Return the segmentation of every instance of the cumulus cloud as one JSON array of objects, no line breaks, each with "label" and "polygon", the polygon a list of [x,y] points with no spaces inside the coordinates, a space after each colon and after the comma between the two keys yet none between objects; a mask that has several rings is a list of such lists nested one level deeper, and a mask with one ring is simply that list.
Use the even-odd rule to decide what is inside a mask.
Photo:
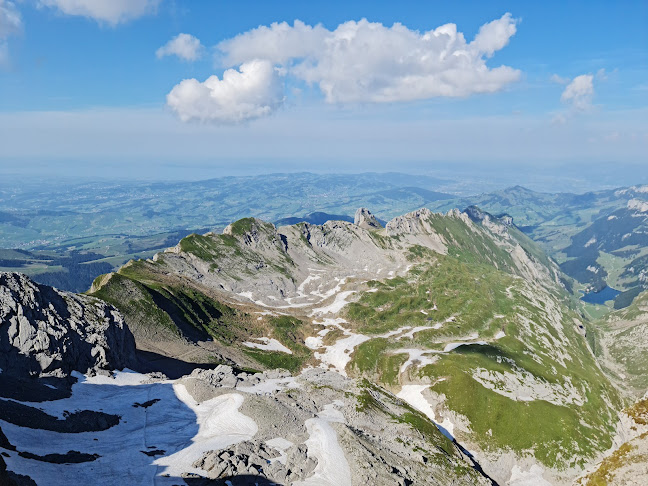
[{"label": "cumulus cloud", "polygon": [[14,3],[9,1],[0,0],[0,66],[6,66],[9,62],[9,50],[7,40],[10,36],[17,34],[22,31],[22,21],[21,16]]},{"label": "cumulus cloud", "polygon": [[39,4],[43,6],[55,8],[66,15],[87,17],[102,23],[106,23],[112,26],[138,18],[155,11],[161,0],[40,0]]},{"label": "cumulus cloud", "polygon": [[578,111],[584,111],[590,108],[594,94],[593,75],[589,74],[583,74],[575,77],[566,87],[561,96],[561,101]]},{"label": "cumulus cloud", "polygon": [[293,59],[298,59],[310,57],[315,57],[324,50],[327,38],[331,37],[331,32],[320,25],[310,26],[296,19],[293,26],[286,22],[274,23],[269,26],[261,26],[219,43],[217,47],[223,54],[222,63],[227,66],[237,65],[252,59],[266,59],[275,64],[286,64]]},{"label": "cumulus cloud", "polygon": [[490,57],[497,51],[500,50],[507,45],[511,37],[516,33],[517,27],[516,28],[517,20],[513,19],[510,13],[506,13],[504,16],[481,26],[478,33],[473,41],[471,45],[476,47],[479,51]]},{"label": "cumulus cloud", "polygon": [[199,39],[189,34],[181,33],[170,40],[156,51],[156,57],[161,58],[167,56],[175,55],[181,59],[188,61],[194,61],[200,58],[203,54],[204,48]]},{"label": "cumulus cloud", "polygon": [[[319,88],[328,103],[374,103],[410,101],[440,97],[467,97],[475,94],[497,92],[520,78],[520,71],[507,66],[489,67],[485,61],[507,44],[516,31],[517,21],[508,13],[498,19],[483,25],[470,44],[454,24],[446,24],[426,32],[411,30],[398,22],[391,27],[365,20],[344,22],[331,31],[320,25],[311,26],[297,20],[291,25],[285,22],[262,26],[223,41],[217,45],[219,61],[224,67],[241,66],[241,72],[227,70],[222,83],[227,79],[227,89],[233,93],[244,92],[240,100],[247,101],[248,86],[236,86],[236,82],[251,81],[242,67],[261,62],[265,68],[264,75],[254,74],[256,90],[260,90],[260,82],[269,83],[264,92],[269,94],[270,103],[260,103],[264,110],[251,109],[252,116],[235,117],[237,121],[272,112],[282,98],[276,90],[283,84],[277,81],[277,72]],[[168,96],[176,103],[171,107],[184,119],[194,119],[224,121],[234,112],[233,102],[213,101],[214,93],[204,85],[214,77],[202,84],[201,92],[210,94],[208,105],[199,110],[193,94],[185,97],[190,107],[185,113],[182,103],[185,96]],[[194,80],[184,82],[174,88],[178,93],[185,89],[198,92],[199,83]],[[241,111],[248,112],[249,105]]]},{"label": "cumulus cloud", "polygon": [[284,99],[282,78],[269,60],[253,60],[242,64],[239,70],[229,69],[223,73],[222,80],[213,75],[203,82],[193,79],[187,79],[175,86],[167,96],[167,104],[179,117],[182,121],[195,121],[221,123],[237,123],[269,115],[282,105]]},{"label": "cumulus cloud", "polygon": [[331,32],[320,25],[312,27],[296,20],[293,27],[284,22],[260,27],[218,44],[225,65],[234,65],[255,58],[266,59],[287,68],[287,72],[306,82],[318,85],[328,102],[335,103],[410,101],[435,97],[465,97],[473,94],[494,92],[519,79],[520,71],[506,66],[488,68],[485,60],[507,44],[516,31],[516,21],[508,13],[501,18],[484,25],[471,43],[467,43],[455,24],[447,24],[423,33],[411,30],[398,22],[391,27],[365,20],[344,22]]}]

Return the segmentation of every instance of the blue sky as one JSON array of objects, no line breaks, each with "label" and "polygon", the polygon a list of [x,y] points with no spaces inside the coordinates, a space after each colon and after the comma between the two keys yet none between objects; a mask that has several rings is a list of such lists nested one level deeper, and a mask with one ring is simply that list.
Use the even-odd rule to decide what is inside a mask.
[{"label": "blue sky", "polygon": [[[318,2],[123,0],[0,0],[0,173],[31,165],[65,171],[65,161],[88,162],[88,173],[100,175],[117,162],[154,171],[162,166],[167,177],[192,177],[177,168],[179,163],[212,165],[222,172],[231,164],[267,162],[274,171],[286,160],[307,170],[315,166],[371,168],[374,160],[395,168],[408,163],[509,163],[515,165],[565,163],[604,163],[645,164],[648,151],[648,2],[424,2],[336,1]],[[466,40],[444,41],[445,32],[437,31],[432,41],[424,34],[451,22]],[[181,33],[187,37],[156,53]],[[222,73],[229,68],[233,76],[225,84]],[[491,23],[491,30],[479,36],[480,28]],[[467,58],[458,70],[454,58]],[[288,22],[282,27],[272,27],[272,22]]]}]

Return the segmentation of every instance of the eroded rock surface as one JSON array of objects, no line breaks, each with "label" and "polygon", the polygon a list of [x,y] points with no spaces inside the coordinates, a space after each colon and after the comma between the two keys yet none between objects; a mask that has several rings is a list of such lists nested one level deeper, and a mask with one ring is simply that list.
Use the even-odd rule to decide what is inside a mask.
[{"label": "eroded rock surface", "polygon": [[94,298],[62,291],[46,286],[37,284],[22,274],[2,272],[0,276],[0,366],[2,374],[19,378],[42,377],[65,378],[72,372],[92,373],[104,370],[121,369],[130,365],[134,358],[135,342],[120,313],[113,307]]}]

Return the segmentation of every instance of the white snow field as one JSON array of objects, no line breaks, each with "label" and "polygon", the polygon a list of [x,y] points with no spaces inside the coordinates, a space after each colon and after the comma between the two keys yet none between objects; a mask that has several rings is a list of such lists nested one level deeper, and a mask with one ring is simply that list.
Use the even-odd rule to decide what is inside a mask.
[{"label": "white snow field", "polygon": [[198,432],[191,440],[190,445],[169,456],[164,456],[156,460],[155,464],[166,467],[164,472],[173,476],[179,476],[184,472],[202,473],[201,469],[193,468],[192,464],[208,451],[221,449],[233,444],[251,439],[258,432],[258,427],[253,419],[242,414],[238,410],[244,400],[243,394],[232,393],[219,396],[198,404],[187,391],[183,384],[174,384],[175,395],[195,413],[199,428]]},{"label": "white snow field", "polygon": [[430,357],[425,356],[425,354],[430,354],[430,351],[418,349],[398,349],[393,351],[393,354],[407,353],[409,355],[408,360],[404,362],[401,366],[399,370],[401,374],[405,372],[409,366],[413,365],[416,360],[418,363],[418,367],[421,368],[430,364],[432,364],[438,359],[436,356]]},{"label": "white snow field", "polygon": [[[177,473],[192,471],[191,464],[201,456],[203,451],[220,448],[251,438],[258,431],[255,421],[237,411],[244,399],[243,394],[231,393],[197,404],[183,386],[169,381],[143,383],[149,377],[133,372],[116,372],[115,377],[96,376],[91,378],[76,374],[79,381],[73,388],[71,398],[56,401],[25,404],[41,409],[51,415],[62,417],[64,411],[91,410],[120,415],[120,424],[99,432],[65,433],[21,427],[0,420],[0,424],[9,441],[21,449],[23,444],[29,444],[29,452],[40,455],[55,453],[64,454],[71,450],[100,455],[95,461],[76,464],[55,464],[23,458],[14,453],[5,458],[9,469],[19,474],[28,474],[37,484],[52,486],[75,484],[96,484],[97,478],[119,477],[119,484],[138,486],[167,486],[179,484]],[[147,407],[133,405],[143,404],[152,400],[160,400]],[[152,457],[143,452],[163,451]]]},{"label": "white snow field", "polygon": [[338,486],[351,484],[351,472],[343,450],[339,444],[336,433],[330,423],[335,422],[344,423],[344,416],[335,408],[336,403],[325,406],[323,411],[319,413],[317,417],[306,420],[306,426],[310,435],[306,443],[308,447],[308,456],[317,458],[317,465],[312,476],[305,480],[293,483],[293,486]]}]

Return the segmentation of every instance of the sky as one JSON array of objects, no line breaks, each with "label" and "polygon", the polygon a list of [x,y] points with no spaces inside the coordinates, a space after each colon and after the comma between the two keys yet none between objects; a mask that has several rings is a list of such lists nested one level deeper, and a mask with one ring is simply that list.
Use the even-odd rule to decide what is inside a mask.
[{"label": "sky", "polygon": [[191,0],[0,0],[0,174],[59,175],[156,179],[190,179],[251,171],[311,170],[316,171],[417,170],[511,167],[518,171],[558,170],[566,166],[601,166],[648,175],[648,1],[503,2],[499,1],[330,1],[322,2]]}]

